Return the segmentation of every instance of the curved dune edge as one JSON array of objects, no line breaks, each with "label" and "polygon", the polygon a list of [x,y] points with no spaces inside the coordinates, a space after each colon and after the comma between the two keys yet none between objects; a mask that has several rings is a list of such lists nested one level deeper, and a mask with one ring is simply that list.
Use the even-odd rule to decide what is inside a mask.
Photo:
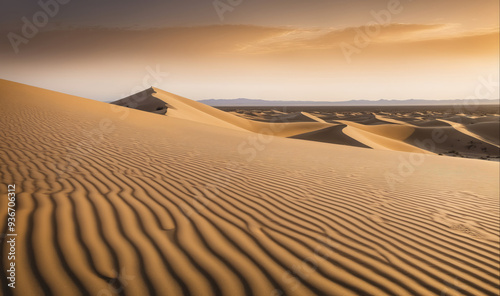
[{"label": "curved dune edge", "polygon": [[301,114],[312,119],[312,120],[322,123],[327,123],[326,121],[318,117],[307,112],[301,112]]},{"label": "curved dune edge", "polygon": [[[499,163],[426,155],[411,174],[399,172],[402,162],[415,163],[408,154],[277,138],[250,153],[237,150],[240,145],[248,142],[248,132],[197,123],[192,121],[156,115],[0,80],[0,203],[7,204],[5,184],[16,184],[18,200],[17,219],[16,290],[7,290],[5,274],[0,277],[2,295],[208,295],[298,295],[499,295],[499,257]],[[1,266],[7,266],[6,243],[0,244]],[[6,233],[6,212],[0,212],[0,231]]]},{"label": "curved dune edge", "polygon": [[298,135],[292,137],[290,138],[312,141],[327,143],[342,145],[350,146],[355,147],[372,148],[361,143],[353,138],[348,136],[343,130],[348,126],[340,124],[334,126],[319,130]]},{"label": "curved dune edge", "polygon": [[497,122],[480,122],[466,127],[470,132],[474,133],[480,137],[490,141],[490,144],[500,145],[500,139],[498,136],[500,133],[500,124]]},{"label": "curved dune edge", "polygon": [[471,137],[489,144],[494,146],[498,148],[500,148],[499,144],[489,140],[471,131],[465,126],[462,124],[447,120],[441,119],[437,119],[440,121],[444,122],[448,124],[458,131],[466,135]]},{"label": "curved dune edge", "polygon": [[391,123],[402,125],[404,125],[412,127],[416,127],[416,126],[407,122],[402,121],[394,119],[388,118],[384,116],[378,114],[372,113],[374,117],[378,120],[386,122]]},{"label": "curved dune edge", "polygon": [[374,149],[385,150],[430,154],[435,154],[431,152],[404,142],[416,129],[412,127],[392,124],[384,125],[368,126],[348,121],[338,121],[348,126],[343,129],[343,133],[361,143]]},{"label": "curved dune edge", "polygon": [[369,125],[365,125],[349,121],[337,121],[352,127],[367,132],[387,138],[399,141],[402,141],[408,138],[415,130],[415,128],[410,126],[393,124]]},{"label": "curved dune edge", "polygon": [[242,131],[243,130],[270,135],[284,137],[288,137],[325,128],[332,125],[325,122],[310,122],[291,123],[286,121],[273,123],[251,121],[192,100],[187,99],[167,92],[157,88],[153,88],[157,93],[152,95],[167,103],[169,107],[167,112],[167,116],[175,118],[190,120],[196,122]]},{"label": "curved dune edge", "polygon": [[372,133],[356,128],[352,126],[347,126],[343,131],[345,134],[359,142],[374,149],[385,150],[397,151],[417,153],[430,154],[435,154],[431,152],[400,141],[389,138]]}]

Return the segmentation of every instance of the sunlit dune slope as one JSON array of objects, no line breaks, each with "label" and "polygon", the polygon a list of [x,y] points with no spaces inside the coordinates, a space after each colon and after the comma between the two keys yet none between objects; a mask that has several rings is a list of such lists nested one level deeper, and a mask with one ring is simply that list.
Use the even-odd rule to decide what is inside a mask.
[{"label": "sunlit dune slope", "polygon": [[[153,87],[154,92],[152,95],[153,99],[148,97],[141,92],[131,97],[115,102],[116,104],[128,106],[135,109],[143,110],[152,112],[154,109],[148,108],[152,100],[157,99],[164,102],[168,107],[166,115],[170,117],[188,120],[205,124],[242,131],[242,130],[278,136],[287,137],[316,130],[331,126],[331,124],[316,122],[312,119],[311,122],[288,122],[286,118],[272,123],[260,122],[248,120],[195,101],[178,96]],[[140,99],[136,100],[133,98],[147,98],[143,100]],[[135,101],[133,105],[126,102]]]}]

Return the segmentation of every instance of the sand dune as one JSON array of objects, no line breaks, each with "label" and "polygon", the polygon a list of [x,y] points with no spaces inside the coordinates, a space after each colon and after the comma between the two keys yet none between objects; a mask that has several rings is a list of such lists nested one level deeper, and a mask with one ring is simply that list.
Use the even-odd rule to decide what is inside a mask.
[{"label": "sand dune", "polygon": [[[475,116],[463,114],[449,115],[449,109],[444,111],[445,119],[439,118],[439,114],[428,112],[397,113],[393,114],[385,112],[374,113],[352,112],[347,116],[339,113],[305,112],[283,112],[275,110],[249,110],[230,113],[157,89],[152,88],[113,103],[115,104],[149,112],[163,114],[168,116],[241,131],[250,131],[255,133],[321,142],[382,150],[387,150],[477,158],[486,159],[498,158],[500,154],[498,142],[499,116]],[[438,142],[433,139],[435,133],[445,135],[446,141]],[[458,131],[458,133],[451,131],[450,127]],[[480,126],[469,128],[475,124]]]},{"label": "sand dune", "polygon": [[[242,131],[248,131],[278,136],[288,137],[324,128],[332,125],[322,122],[317,122],[311,119],[309,123],[304,122],[296,123],[290,121],[296,121],[294,118],[280,117],[280,120],[271,123],[248,120],[217,109],[156,88],[153,88],[154,92],[151,96],[163,102],[168,106],[167,115],[169,117],[188,120],[200,123],[205,124]],[[138,104],[134,109],[144,110],[147,109],[143,105],[150,106],[151,104],[149,99]],[[123,106],[127,105],[126,101],[121,100],[114,103]],[[147,94],[138,93],[133,97],[146,97]],[[304,118],[308,117],[300,115]]]},{"label": "sand dune", "polygon": [[433,119],[431,120],[425,120],[417,125],[420,127],[447,127],[451,126],[451,125],[445,122],[439,120]]},{"label": "sand dune", "polygon": [[[489,144],[498,148],[500,148],[500,147],[497,143],[491,142],[487,139],[478,134],[471,131],[468,127],[471,127],[471,123],[470,122],[468,126],[463,125],[463,124],[442,119],[439,120],[449,124],[455,129],[460,132],[468,136],[483,142],[485,142]],[[491,135],[494,135],[495,130],[498,131],[498,123],[494,123],[491,125],[483,125],[482,128],[476,128],[475,130],[481,133],[482,134],[486,133],[488,136],[488,138],[499,138]],[[474,130],[474,128],[471,129]]]},{"label": "sand dune", "polygon": [[337,144],[357,147],[372,148],[348,136],[348,135],[342,131],[348,126],[339,124],[334,126],[319,130],[298,135],[290,137],[294,139],[299,139],[319,142]]},{"label": "sand dune", "polygon": [[405,140],[406,143],[418,146],[421,146],[434,152],[443,154],[450,153],[459,155],[479,158],[481,156],[485,155],[498,156],[500,151],[497,146],[489,144],[488,142],[478,139],[476,135],[473,137],[458,130],[452,127],[443,127],[438,129],[434,128],[417,128],[413,134]]},{"label": "sand dune", "polygon": [[169,106],[163,101],[155,97],[154,94],[157,92],[152,88],[146,90],[114,102],[112,104],[131,108],[143,111],[165,115]]},{"label": "sand dune", "polygon": [[307,112],[301,112],[301,114],[315,121],[323,123],[326,123],[326,121],[314,115]]},{"label": "sand dune", "polygon": [[375,118],[381,121],[385,121],[385,122],[397,124],[401,125],[405,125],[409,126],[414,127],[414,125],[404,121],[393,119],[389,118],[385,116],[374,114],[373,114]]},{"label": "sand dune", "polygon": [[[395,113],[391,113],[380,110],[376,113],[365,110],[357,113],[355,107],[351,110],[342,114],[329,111],[327,107],[320,107],[315,109],[309,108],[312,112],[301,112],[302,115],[307,116],[307,121],[314,120],[331,124],[332,126],[321,129],[294,135],[292,138],[383,150],[388,150],[442,155],[494,160],[500,158],[500,150],[498,146],[498,134],[500,127],[499,116],[495,115],[486,116],[484,112],[495,112],[494,107],[487,108],[468,115],[462,114],[450,116],[451,107],[444,107],[438,108],[433,111],[417,112],[415,108],[407,110],[394,109]],[[268,116],[264,119],[248,110],[244,111],[246,119],[255,120],[270,121],[274,116]],[[283,114],[290,116],[297,114],[296,110],[292,110],[290,114]],[[268,115],[268,111],[258,110]],[[239,117],[242,113],[236,112]]]},{"label": "sand dune", "polygon": [[[0,276],[1,295],[270,295],[499,295],[499,163],[428,155],[416,162],[414,154],[360,148],[274,137],[254,145],[255,134],[248,130],[258,127],[158,90],[157,95],[169,105],[166,117],[0,80],[0,179],[2,184],[16,183],[18,200],[17,213],[18,246],[16,260],[17,288],[7,290],[5,273]],[[352,130],[379,136],[388,126],[372,131],[349,125]],[[1,243],[3,274],[7,263],[6,244]],[[0,228],[6,233],[6,212],[0,212]],[[0,203],[7,204],[6,186],[0,187]],[[402,131],[390,140],[403,139]],[[301,129],[295,122],[289,131]],[[167,116],[174,107],[174,115]]]},{"label": "sand dune", "polygon": [[405,125],[388,124],[382,125],[369,126],[347,121],[338,121],[348,126],[344,129],[344,133],[355,140],[365,145],[374,149],[422,153],[427,154],[433,154],[431,152],[410,144],[404,142],[408,137],[414,133],[415,129],[412,127]]},{"label": "sand dune", "polygon": [[500,115],[496,114],[497,115],[483,116],[485,117],[476,118],[475,123],[492,122],[496,122],[497,124],[500,120]]},{"label": "sand dune", "polygon": [[466,129],[474,134],[480,138],[498,147],[500,144],[499,138],[500,130],[500,125],[496,122],[480,122],[482,123],[478,123],[471,125],[467,126]]}]

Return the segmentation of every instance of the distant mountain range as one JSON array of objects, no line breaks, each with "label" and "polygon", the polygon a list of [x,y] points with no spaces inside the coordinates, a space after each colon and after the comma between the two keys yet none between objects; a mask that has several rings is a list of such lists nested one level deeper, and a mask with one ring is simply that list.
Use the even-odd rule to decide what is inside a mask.
[{"label": "distant mountain range", "polygon": [[[239,98],[241,99],[231,99],[227,100],[219,99],[199,100],[198,102],[215,107],[247,107],[290,106],[420,106],[431,106],[463,104],[467,102],[464,100],[420,100],[416,99],[402,100],[384,100],[384,99],[376,101],[364,100],[355,100],[335,102],[321,101],[276,101]],[[499,100],[481,99],[474,102],[474,104],[489,105],[499,104]]]}]

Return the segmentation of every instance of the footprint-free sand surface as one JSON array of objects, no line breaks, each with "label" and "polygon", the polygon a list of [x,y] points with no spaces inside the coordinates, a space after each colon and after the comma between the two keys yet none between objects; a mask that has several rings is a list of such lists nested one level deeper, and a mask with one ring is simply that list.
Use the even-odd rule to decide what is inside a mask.
[{"label": "footprint-free sand surface", "polygon": [[[499,132],[500,128],[499,114],[500,110],[498,105],[469,105],[465,104],[450,106],[429,106],[337,107],[220,107],[232,114],[249,120],[263,122],[273,122],[300,123],[313,130],[300,134],[288,135],[288,137],[305,140],[384,150],[398,151],[433,154],[476,159],[500,160]],[[326,125],[317,130],[309,121],[314,121]],[[309,112],[299,111],[306,108]],[[459,113],[463,111],[468,114]]]},{"label": "footprint-free sand surface", "polygon": [[[310,121],[285,123],[257,122],[212,108],[156,89],[152,95],[168,104],[166,114],[156,114],[81,98],[7,81],[0,80],[0,226],[2,234],[7,232],[7,184],[16,184],[16,289],[8,289],[5,274],[0,277],[1,295],[229,295],[277,296],[282,295],[499,295],[499,162],[439,156],[434,153],[403,152],[388,148],[407,143],[419,128],[407,125],[400,127],[364,127],[348,122],[339,123],[314,121],[319,115],[306,116]],[[341,145],[287,138],[305,134],[333,136],[342,134],[341,128],[349,128],[369,140],[340,138]],[[4,239],[0,245],[2,272],[6,271],[8,249]],[[466,129],[471,133],[479,132],[492,143],[492,135],[479,128]],[[389,149],[367,149],[371,141]],[[450,125],[449,130],[467,136]],[[162,105],[151,104],[160,112]]]}]

